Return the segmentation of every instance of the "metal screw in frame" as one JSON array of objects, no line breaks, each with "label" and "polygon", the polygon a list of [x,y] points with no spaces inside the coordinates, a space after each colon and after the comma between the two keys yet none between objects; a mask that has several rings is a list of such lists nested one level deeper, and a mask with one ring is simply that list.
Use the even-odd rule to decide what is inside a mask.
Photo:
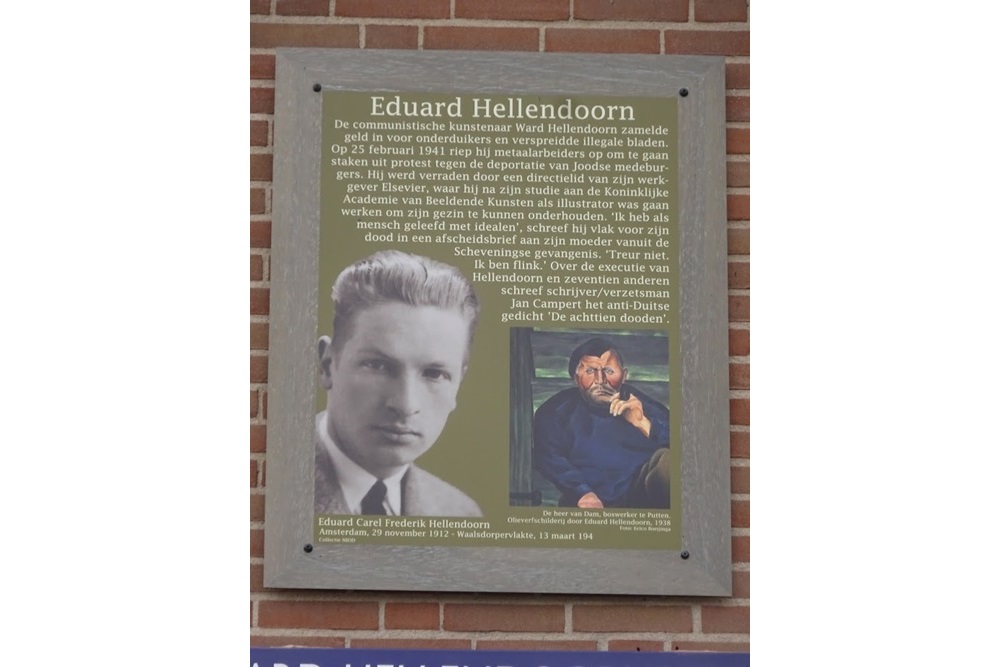
[{"label": "metal screw in frame", "polygon": [[680,553],[681,558],[685,560],[689,559],[690,555],[690,553],[686,550],[685,550]]},{"label": "metal screw in frame", "polygon": [[679,95],[682,97],[687,97],[690,91],[686,88],[681,88],[679,91]]},{"label": "metal screw in frame", "polygon": [[309,544],[305,544],[303,548],[304,552],[307,553],[311,553],[313,550],[313,545]]},{"label": "metal screw in frame", "polygon": [[313,91],[318,93],[322,91],[322,85],[316,82],[313,86]]}]

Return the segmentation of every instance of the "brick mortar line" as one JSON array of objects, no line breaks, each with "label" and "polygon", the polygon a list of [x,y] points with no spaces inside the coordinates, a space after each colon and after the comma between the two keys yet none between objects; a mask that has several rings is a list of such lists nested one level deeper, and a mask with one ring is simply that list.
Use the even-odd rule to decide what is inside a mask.
[{"label": "brick mortar line", "polygon": [[750,389],[729,389],[730,398],[745,398],[750,399]]},{"label": "brick mortar line", "polygon": [[[314,638],[336,637],[348,640],[377,639],[469,639],[477,641],[487,641],[499,639],[528,641],[535,640],[564,641],[568,640],[593,641],[629,639],[660,641],[666,643],[679,640],[689,640],[694,637],[749,636],[749,633],[705,633],[699,630],[688,632],[644,631],[593,631],[573,633],[554,631],[459,630],[431,629],[390,629],[386,630],[306,628],[301,629],[263,626],[256,625],[251,628],[273,636],[298,636]],[[699,604],[691,604],[692,616],[700,612]],[[268,598],[257,598],[256,602],[272,601]],[[721,605],[729,607],[750,607],[745,605]],[[386,632],[392,632],[392,637],[384,636]],[[485,633],[489,633],[490,637],[481,637]]]},{"label": "brick mortar line", "polygon": [[[337,591],[327,591],[333,598],[316,600],[316,596],[294,600],[293,596],[282,596],[283,589],[265,589],[251,594],[258,599],[272,601],[307,602],[356,602],[360,603],[379,602],[388,602],[396,604],[437,604],[440,612],[446,604],[482,604],[488,606],[503,606],[513,604],[526,604],[519,600],[511,599],[500,602],[482,602],[479,597],[475,601],[458,599],[444,602],[438,601],[429,601],[418,593],[402,591],[384,591],[392,598],[386,601],[385,597],[373,598],[366,597],[337,599]],[[649,600],[647,595],[640,600],[616,602],[638,606],[656,608],[666,607],[677,608],[692,607],[703,603],[678,601],[667,595],[662,601]],[[575,606],[605,606],[610,603],[599,601],[574,601],[558,600],[553,602],[540,602],[539,605],[554,606],[562,605],[568,608]],[[576,632],[583,634],[594,634],[599,631],[575,631],[570,629],[566,631],[551,631],[560,634],[570,634]],[[391,630],[405,632],[436,631],[436,629],[409,629],[401,628]],[[749,571],[749,563],[734,563],[734,571],[738,565],[741,571]],[[264,558],[252,556],[250,560],[251,564],[263,564]],[[497,632],[520,633],[534,633],[543,631],[511,631],[497,631]],[[467,632],[456,630],[442,630],[446,632]],[[439,614],[439,620],[443,625],[443,614]],[[710,600],[724,600],[729,598],[714,598]],[[634,631],[650,633],[658,631]],[[467,596],[478,596],[475,592]],[[741,601],[748,598],[734,598]]]},{"label": "brick mortar line", "polygon": [[[345,640],[345,648],[351,648],[349,639],[342,634],[336,634],[317,636],[301,634],[277,634],[277,629],[261,628],[254,626],[250,629],[262,637],[279,639],[284,637],[293,638],[297,636],[313,638],[326,638],[338,640]],[[656,640],[662,645],[659,652],[666,653],[673,653],[680,652],[671,648],[672,642],[707,641],[700,635],[696,637],[692,635],[676,635],[674,639],[665,641],[661,639]],[[750,644],[749,634],[743,635],[727,634],[723,640],[716,640],[712,643],[729,644]],[[472,650],[482,650],[477,648],[477,641],[491,641],[489,640],[480,640],[470,637],[463,638],[471,641]],[[598,642],[598,652],[609,652],[607,645],[603,642]],[[299,645],[292,642],[286,647],[299,648],[315,648],[307,645]],[[630,637],[615,637],[608,640],[628,641]],[[432,637],[416,637],[415,639],[435,639]],[[564,641],[566,640],[552,639],[549,641]],[[395,637],[387,637],[386,639],[392,639]]]},{"label": "brick mortar line", "polygon": [[698,603],[699,608],[707,605],[709,606],[721,606],[731,608],[750,607],[750,600],[747,598],[712,598],[711,602],[702,602]]},{"label": "brick mortar line", "polygon": [[[414,639],[418,640],[435,639],[455,639],[470,640],[475,651],[479,642],[496,641],[524,641],[526,638],[512,637],[503,631],[478,631],[494,633],[498,636],[488,638],[476,636],[475,631],[456,637],[422,634],[410,635],[408,630],[391,630],[393,637],[358,635],[360,631],[331,629],[327,630],[284,628],[268,628],[255,625],[250,628],[252,634],[271,639],[285,637],[293,638],[298,637],[313,639],[345,639],[345,648],[350,648],[350,640],[385,639]],[[671,646],[673,642],[701,641],[728,644],[750,644],[750,633],[690,633],[678,632],[676,633],[663,633],[651,638],[633,636],[628,634],[616,634],[611,636],[598,638],[590,637],[580,639],[579,641],[595,640],[600,647],[598,652],[608,652],[607,644],[611,641],[651,641],[661,643],[663,653],[672,653]],[[573,637],[568,638],[563,635],[549,635],[546,637],[529,637],[527,641],[573,641]],[[424,633],[437,632],[433,630],[425,630]],[[313,648],[303,645],[302,648]],[[292,642],[289,646],[296,647]]]},{"label": "brick mortar line", "polygon": [[[276,55],[276,48],[320,48],[318,47],[298,47],[290,46],[288,47],[249,47],[249,51],[250,55]],[[738,55],[724,55],[725,60],[725,64],[750,64],[750,56]],[[422,50],[422,39],[418,39],[418,47],[415,49],[398,49],[398,51],[407,51]],[[422,34],[423,25],[414,25],[419,28],[418,35]],[[274,79],[251,79],[251,81],[269,81]],[[670,55],[696,55],[694,54],[667,54]],[[608,55],[606,54],[596,54],[599,55]]]},{"label": "brick mortar line", "polygon": [[749,22],[697,22],[690,20],[684,22],[662,21],[634,21],[609,19],[593,20],[571,18],[548,21],[528,19],[447,18],[424,17],[409,18],[401,17],[310,16],[262,15],[251,15],[250,25],[318,25],[322,26],[339,25],[357,26],[368,25],[393,25],[445,27],[542,27],[548,26],[582,28],[628,28],[650,30],[706,31],[717,32],[750,32]]},{"label": "brick mortar line", "polygon": [[746,163],[750,162],[750,154],[734,153],[732,154],[727,154],[727,162],[742,163]]},{"label": "brick mortar line", "polygon": [[[480,641],[501,640],[521,641],[558,640],[564,641],[569,640],[606,642],[612,640],[633,639],[633,640],[670,642],[675,640],[705,634],[700,632],[633,631],[629,630],[597,632],[593,631],[572,633],[555,631],[455,630],[436,629],[388,628],[384,630],[351,629],[287,628],[254,625],[253,629],[279,636],[298,635],[312,637],[324,637],[337,636],[348,640],[355,639],[471,639]],[[255,602],[275,601],[252,593],[251,600]],[[692,618],[700,611],[697,605],[691,604]],[[749,607],[748,603],[741,605],[719,605],[729,607]],[[729,598],[737,600],[749,600],[745,598]],[[392,637],[386,637],[386,633],[392,633]],[[489,633],[488,637],[480,636]]]},{"label": "brick mortar line", "polygon": [[[656,608],[666,607],[683,608],[704,604],[701,600],[693,600],[682,595],[676,599],[665,595],[662,600],[651,599],[652,596],[638,596],[633,600],[629,600],[629,596],[615,596],[615,601],[573,599],[569,601],[563,594],[553,594],[558,597],[553,601],[521,601],[518,596],[527,595],[536,596],[540,594],[524,593],[497,594],[507,598],[493,602],[483,600],[479,593],[469,593],[445,592],[452,599],[427,601],[426,595],[421,596],[418,592],[398,591],[377,591],[367,594],[340,596],[338,590],[318,591],[319,595],[308,595],[300,593],[298,589],[267,589],[253,593],[261,599],[272,601],[301,602],[379,602],[389,596],[392,603],[419,603],[445,605],[464,605],[473,604],[492,607],[516,605],[521,606],[605,606],[611,604],[626,604],[633,606]],[[261,557],[251,557],[251,561],[256,565],[264,561]],[[506,632],[537,633],[542,631],[502,631]],[[599,631],[574,631],[573,632],[595,634]],[[707,599],[714,601],[729,599],[712,597]],[[562,631],[551,631],[561,634],[566,634]]]},{"label": "brick mortar line", "polygon": [[[515,604],[519,606],[555,606],[576,604],[581,605],[600,606],[609,604],[600,600],[590,602],[569,599],[563,594],[552,594],[557,598],[551,601],[533,599],[541,594],[527,593],[510,593],[488,594],[499,596],[496,601],[484,601],[480,593],[441,592],[447,599],[428,600],[425,594],[409,591],[374,591],[363,594],[338,597],[338,590],[318,591],[331,599],[317,600],[317,595],[309,595],[298,589],[274,589],[258,592],[258,594],[266,594],[266,599],[279,599],[285,601],[305,602],[312,601],[337,602],[376,602],[392,595],[392,602],[407,603],[447,604],[454,605],[480,604],[487,606],[501,606]],[[639,606],[663,606],[640,595],[641,600],[635,600]],[[698,602],[679,602],[667,606],[682,607]],[[533,596],[528,602],[519,598],[524,595]],[[262,560],[255,556],[250,560]]]},{"label": "brick mortar line", "polygon": [[750,186],[727,186],[726,190],[727,194],[750,194]]},{"label": "brick mortar line", "polygon": [[732,643],[749,643],[750,633],[707,633],[700,631],[691,633],[684,635],[683,641],[698,641],[709,642]]}]

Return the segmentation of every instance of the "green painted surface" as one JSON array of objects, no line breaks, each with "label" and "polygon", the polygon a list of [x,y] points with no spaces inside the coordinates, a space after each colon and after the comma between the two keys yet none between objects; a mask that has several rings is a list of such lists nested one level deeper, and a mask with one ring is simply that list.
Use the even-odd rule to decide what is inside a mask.
[{"label": "green painted surface", "polygon": [[[531,388],[534,408],[555,392],[572,384],[566,375],[567,341],[585,335],[621,334],[632,383],[671,407],[671,469],[680,470],[679,387],[668,383],[680,370],[670,365],[679,359],[677,211],[676,99],[499,94],[323,92],[318,338],[331,333],[330,286],[342,268],[378,250],[390,248],[423,255],[454,265],[472,280],[483,308],[468,371],[458,394],[458,405],[436,444],[418,464],[454,484],[481,504],[489,528],[406,526],[407,522],[353,529],[358,543],[418,545],[678,549],[681,513],[679,475],[673,478],[671,511],[569,509],[509,506],[510,329],[531,326],[535,373]],[[544,504],[555,502],[552,488],[534,475]],[[424,533],[420,538],[385,534],[402,529]],[[325,404],[325,395],[317,383],[317,411]],[[641,529],[613,522],[648,522]],[[520,523],[516,520],[556,521],[562,523]],[[316,541],[326,541],[316,524]],[[529,118],[551,112],[556,118]]]}]

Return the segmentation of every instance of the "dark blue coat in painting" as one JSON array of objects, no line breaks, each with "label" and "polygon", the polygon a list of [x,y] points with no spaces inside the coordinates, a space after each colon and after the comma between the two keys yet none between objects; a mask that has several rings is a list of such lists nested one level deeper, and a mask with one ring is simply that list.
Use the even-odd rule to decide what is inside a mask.
[{"label": "dark blue coat in painting", "polygon": [[596,406],[586,401],[575,387],[562,391],[548,399],[535,413],[533,425],[534,449],[533,459],[535,468],[561,491],[560,505],[573,505],[587,492],[594,492],[608,508],[622,503],[637,473],[657,449],[669,447],[669,412],[667,407],[632,387],[632,393],[642,402],[644,415],[652,422],[648,438],[621,416],[615,417],[609,414],[608,406]]}]

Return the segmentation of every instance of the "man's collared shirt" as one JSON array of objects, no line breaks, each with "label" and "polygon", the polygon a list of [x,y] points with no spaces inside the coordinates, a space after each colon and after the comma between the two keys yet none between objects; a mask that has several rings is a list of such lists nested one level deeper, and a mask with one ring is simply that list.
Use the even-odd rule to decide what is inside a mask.
[{"label": "man's collared shirt", "polygon": [[[317,436],[323,444],[330,456],[347,506],[351,514],[361,514],[361,504],[362,500],[379,478],[376,477],[349,458],[336,444],[329,435],[327,420],[328,416],[325,411],[317,421]],[[408,469],[408,465],[397,473],[382,480],[387,489],[386,497],[383,503],[388,516],[401,516],[401,479]]]}]

